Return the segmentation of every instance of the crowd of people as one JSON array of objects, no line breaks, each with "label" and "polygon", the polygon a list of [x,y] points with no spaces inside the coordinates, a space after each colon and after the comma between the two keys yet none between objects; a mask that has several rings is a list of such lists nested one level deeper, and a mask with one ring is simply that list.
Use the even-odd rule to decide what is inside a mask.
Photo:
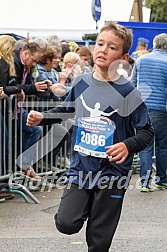
[{"label": "crowd of people", "polygon": [[[56,101],[59,103],[64,100],[70,91],[73,79],[78,75],[87,71],[91,71],[92,68],[88,69],[88,62],[92,57],[92,53],[90,49],[82,45],[82,50],[86,50],[81,54],[86,60],[80,58],[79,54],[80,50],[78,52],[71,51],[73,43],[69,44],[65,41],[61,41],[57,36],[49,36],[46,40],[35,37],[17,41],[11,35],[0,35],[0,74],[1,100],[6,95],[10,97],[12,95],[16,95],[16,101],[13,105],[13,115],[12,119],[17,122],[17,130],[22,136],[22,149],[17,157],[17,162],[18,170],[21,170],[26,176],[35,180],[40,180],[43,178],[35,173],[33,162],[37,145],[42,136],[47,133],[45,127],[37,126],[27,127],[26,124],[28,112],[24,107],[15,106],[15,103],[23,102],[30,95],[37,97],[39,101]],[[54,152],[50,156],[56,157],[67,140],[70,142],[70,135],[67,129],[61,124],[57,124],[53,126]],[[9,169],[2,169],[5,165],[7,168],[8,150],[5,150],[5,156],[3,148],[8,149],[8,120],[7,116],[8,108],[6,105],[5,112],[1,108],[1,124],[5,129],[5,148],[3,144],[4,141],[2,137],[1,164],[1,175],[4,175],[4,170],[7,172]],[[64,157],[65,161],[65,166],[69,167],[69,161],[68,157]],[[63,51],[64,45],[66,45],[65,54]],[[73,125],[73,121],[71,120],[68,125]],[[4,192],[2,197],[5,197]],[[4,106],[2,102],[1,107]]]},{"label": "crowd of people", "polygon": [[[156,188],[160,189],[167,188],[167,136],[166,132],[167,76],[167,34],[159,34],[154,38],[152,51],[148,51],[138,46],[136,54],[129,56],[129,52],[133,38],[132,31],[114,22],[108,22],[99,32],[93,52],[86,46],[79,47],[75,42],[62,41],[56,36],[51,36],[44,41],[38,38],[32,38],[27,41],[16,42],[13,38],[7,35],[0,36],[0,98],[4,99],[4,95],[16,94],[18,100],[24,100],[26,95],[34,95],[43,100],[52,99],[57,105],[46,111],[26,111],[26,109],[17,109],[17,121],[21,120],[24,135],[22,160],[20,168],[25,175],[37,180],[42,180],[33,169],[32,162],[36,146],[43,133],[43,126],[54,124],[54,139],[59,142],[59,147],[53,154],[57,155],[64,142],[70,139],[71,145],[71,153],[70,168],[67,173],[66,186],[63,193],[58,211],[55,216],[55,223],[58,230],[63,233],[68,234],[78,233],[87,219],[86,238],[89,252],[109,251],[116,228],[120,218],[123,200],[127,189],[122,179],[124,176],[128,177],[132,167],[134,154],[139,153],[141,185],[141,192],[153,192],[152,181],[152,163],[156,162]],[[72,130],[68,131],[62,123],[71,119]],[[153,146],[155,150],[155,160],[153,160]],[[89,176],[91,177],[94,183],[90,183]],[[140,55],[140,49],[145,50]],[[149,43],[145,38],[144,42]]]}]

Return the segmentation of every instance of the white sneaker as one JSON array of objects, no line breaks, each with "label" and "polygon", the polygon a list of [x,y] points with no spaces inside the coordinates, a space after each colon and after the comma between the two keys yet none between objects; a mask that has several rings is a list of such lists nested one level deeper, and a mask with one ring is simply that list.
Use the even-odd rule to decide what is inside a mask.
[{"label": "white sneaker", "polygon": [[62,158],[58,157],[57,160],[57,165],[61,167],[71,168],[70,167],[70,160],[66,157],[60,157]]},{"label": "white sneaker", "polygon": [[0,203],[5,201],[5,198],[0,198]]}]

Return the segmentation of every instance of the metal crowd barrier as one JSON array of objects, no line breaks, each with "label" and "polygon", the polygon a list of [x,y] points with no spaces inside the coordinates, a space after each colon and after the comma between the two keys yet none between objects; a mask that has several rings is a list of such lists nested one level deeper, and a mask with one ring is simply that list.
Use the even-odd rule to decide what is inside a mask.
[{"label": "metal crowd barrier", "polygon": [[[24,135],[22,127],[22,110],[24,109],[28,112],[31,110],[44,111],[56,106],[55,102],[49,101],[44,101],[34,96],[26,96],[24,103],[18,103],[18,98],[14,95],[9,96],[11,97],[5,96],[4,100],[0,100],[0,114],[1,112],[0,121],[1,126],[0,137],[1,144],[0,147],[0,188],[5,188],[9,192],[16,193],[23,197],[26,202],[30,202],[29,197],[36,203],[39,203],[38,199],[33,195],[29,189],[29,182],[22,171],[22,162],[24,152],[22,151],[23,147]],[[61,175],[66,173],[68,166],[66,162],[68,155],[70,158],[70,147],[67,148],[67,135],[69,136],[67,130],[67,124],[57,124],[59,125],[47,126],[42,126],[43,130],[42,135],[35,147],[34,159],[32,161],[32,166],[38,175],[43,176],[45,184],[55,180]],[[59,148],[56,149],[56,147],[62,139],[65,139]],[[18,112],[21,116],[18,125]]]},{"label": "metal crowd barrier", "polygon": [[[22,163],[22,152],[24,138],[24,134],[22,128],[22,116],[21,116],[19,128],[18,125],[18,110],[20,113],[23,108],[28,112],[31,110],[45,111],[59,104],[57,104],[51,100],[47,101],[42,100],[34,96],[27,96],[23,104],[21,102],[18,109],[18,99],[14,94],[9,97],[5,96],[4,100],[0,100],[0,123],[1,127],[0,136],[0,188],[5,188],[9,191],[18,194],[23,197],[26,202],[30,202],[29,197],[36,203],[39,203],[38,199],[33,195],[29,189],[30,184],[23,172],[21,167]],[[73,121],[51,126],[42,126],[43,130],[42,136],[36,145],[34,153],[34,158],[32,161],[32,166],[37,174],[38,174],[44,177],[43,183],[50,185],[50,182],[54,183],[61,175],[66,173],[68,166],[66,161],[66,157],[70,157],[70,148],[68,141],[70,142],[70,136],[68,132],[72,125]],[[137,153],[134,159],[133,164],[134,173],[139,173],[140,166],[139,163],[139,157]],[[59,148],[56,148],[64,137],[65,139]],[[155,147],[154,149],[153,160],[155,160]],[[34,188],[33,184],[30,189]],[[154,171],[157,167],[153,167]],[[66,133],[69,137],[66,138]]]}]

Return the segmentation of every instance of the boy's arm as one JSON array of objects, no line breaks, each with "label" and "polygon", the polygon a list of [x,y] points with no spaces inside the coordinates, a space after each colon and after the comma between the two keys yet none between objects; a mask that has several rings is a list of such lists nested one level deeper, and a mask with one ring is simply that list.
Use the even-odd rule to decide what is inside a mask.
[{"label": "boy's arm", "polygon": [[51,109],[45,112],[41,113],[43,116],[43,118],[41,122],[40,121],[40,125],[50,125],[55,123],[59,123],[63,121],[65,121],[70,118],[74,118],[75,114],[75,110],[74,108],[68,109],[65,107],[57,107],[52,109]]},{"label": "boy's arm", "polygon": [[[75,102],[76,100],[88,86],[87,83],[84,87],[84,85],[80,85],[80,80],[81,82],[80,78],[79,81],[76,81],[76,85],[73,86],[65,100],[62,105],[63,106],[56,107],[40,114],[42,115],[41,117],[42,119],[37,123],[39,124],[32,124],[35,122],[32,122],[34,119],[32,121],[32,118],[30,123],[28,120],[27,123],[28,126],[37,125],[50,125],[55,123],[59,123],[68,119],[71,118],[73,119],[75,116],[75,106],[76,106]],[[82,83],[85,84],[85,83],[86,82]]]},{"label": "boy's arm", "polygon": [[42,113],[43,115],[43,119],[40,124],[41,125],[48,125],[65,121],[70,118],[74,118],[75,114],[75,99],[73,94],[74,90],[74,88],[72,88],[69,93],[64,102],[59,106],[51,109],[47,111]]},{"label": "boy's arm", "polygon": [[154,131],[153,127],[149,124],[148,123],[145,127],[136,129],[136,135],[124,140],[123,142],[124,142],[130,154],[131,153],[135,153],[139,152],[145,148],[153,141],[154,135]]},{"label": "boy's arm", "polygon": [[67,120],[68,118],[72,118],[74,117],[74,113],[71,113],[67,112],[65,107],[60,109],[60,107],[58,107],[53,109],[52,109],[42,113],[37,111],[31,110],[28,115],[27,120],[27,126],[42,125],[49,125],[57,123],[61,123],[63,121]]}]

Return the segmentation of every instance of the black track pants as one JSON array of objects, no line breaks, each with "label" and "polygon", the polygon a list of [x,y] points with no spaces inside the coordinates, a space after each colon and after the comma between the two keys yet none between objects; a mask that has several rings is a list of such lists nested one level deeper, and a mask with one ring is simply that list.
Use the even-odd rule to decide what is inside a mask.
[{"label": "black track pants", "polygon": [[73,184],[70,189],[65,188],[61,200],[58,212],[55,216],[55,221],[57,229],[61,232],[67,234],[73,234],[79,232],[83,225],[85,220],[87,219],[86,235],[86,239],[88,246],[88,252],[108,252],[120,217],[125,190],[123,189],[118,189],[115,182],[112,188],[108,187],[100,190],[97,186],[92,189],[88,190],[84,189],[78,189],[78,186]]}]

